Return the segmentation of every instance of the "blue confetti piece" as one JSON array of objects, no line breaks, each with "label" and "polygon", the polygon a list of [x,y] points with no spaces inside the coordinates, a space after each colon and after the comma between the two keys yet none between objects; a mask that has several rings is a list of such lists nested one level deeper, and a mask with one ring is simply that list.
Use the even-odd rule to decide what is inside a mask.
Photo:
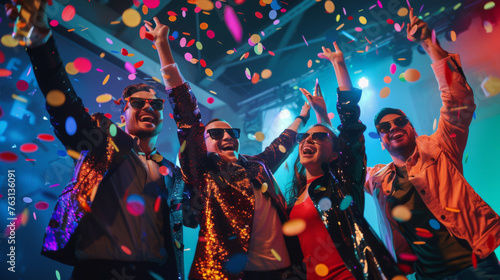
[{"label": "blue confetti piece", "polygon": [[327,197],[321,198],[318,204],[320,208],[322,211],[326,211],[330,209],[332,207],[332,203],[330,199]]},{"label": "blue confetti piece", "polygon": [[369,132],[368,135],[369,137],[375,139],[379,139],[379,137],[378,133],[374,132]]},{"label": "blue confetti piece", "polygon": [[429,222],[429,224],[433,229],[438,230],[440,229],[440,223],[435,219],[430,219]]},{"label": "blue confetti piece", "polygon": [[270,6],[271,6],[271,9],[276,10],[282,9],[281,8],[281,7],[278,2],[277,0],[273,0]]},{"label": "blue confetti piece", "polygon": [[66,133],[70,136],[74,135],[75,134],[77,129],[77,125],[75,119],[71,116],[69,116],[66,120],[65,125]]},{"label": "blue confetti piece", "polygon": [[347,209],[350,205],[353,199],[351,195],[346,195],[344,199],[341,201],[340,206],[340,210],[343,211]]},{"label": "blue confetti piece", "polygon": [[115,51],[112,50],[111,53],[118,53],[119,54],[121,52]]},{"label": "blue confetti piece", "polygon": [[63,150],[59,150],[57,151],[57,155],[59,155],[61,157],[66,157],[67,156],[67,152]]},{"label": "blue confetti piece", "polygon": [[177,39],[179,35],[178,31],[173,31],[171,35],[174,39]]},{"label": "blue confetti piece", "polygon": [[271,10],[269,13],[269,17],[272,21],[273,20],[277,17],[277,11],[275,10]]}]

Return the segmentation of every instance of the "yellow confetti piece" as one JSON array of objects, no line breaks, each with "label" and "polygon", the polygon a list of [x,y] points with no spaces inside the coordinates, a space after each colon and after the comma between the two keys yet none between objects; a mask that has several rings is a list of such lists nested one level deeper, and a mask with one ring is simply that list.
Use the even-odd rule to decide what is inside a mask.
[{"label": "yellow confetti piece", "polygon": [[437,120],[435,117],[433,124],[433,131],[435,131],[437,127]]},{"label": "yellow confetti piece", "polygon": [[367,19],[363,16],[360,16],[359,18],[359,22],[364,25],[367,23]]},{"label": "yellow confetti piece", "polygon": [[115,123],[117,127],[118,126],[120,128],[122,128],[127,124],[125,123]]},{"label": "yellow confetti piece", "polygon": [[324,6],[327,13],[333,13],[335,11],[335,7],[334,3],[330,0],[326,0]]},{"label": "yellow confetti piece", "polygon": [[286,149],[283,145],[279,145],[279,148],[280,152],[285,153],[286,153],[287,150]]},{"label": "yellow confetti piece", "polygon": [[214,90],[209,90],[209,92],[215,95],[217,95],[217,92],[213,91]]},{"label": "yellow confetti piece", "polygon": [[206,68],[205,70],[205,74],[210,77],[213,75],[213,71],[209,68]]},{"label": "yellow confetti piece", "polygon": [[59,90],[50,90],[46,97],[46,101],[48,105],[54,107],[58,107],[64,104],[66,98],[63,92]]},{"label": "yellow confetti piece", "polygon": [[326,187],[322,186],[320,187],[316,190],[322,191],[326,191]]},{"label": "yellow confetti piece", "polygon": [[391,280],[408,280],[408,278],[406,276],[402,275],[398,275],[394,276]]},{"label": "yellow confetti piece", "polygon": [[306,227],[306,222],[302,219],[291,219],[283,224],[282,229],[283,233],[288,236],[294,236],[298,235],[304,231]]},{"label": "yellow confetti piece", "polygon": [[336,18],[336,22],[339,22],[340,18],[340,14],[337,14]]},{"label": "yellow confetti piece", "polygon": [[263,79],[267,79],[271,77],[272,75],[272,71],[268,69],[264,69],[261,73],[262,80]]},{"label": "yellow confetti piece", "polygon": [[276,260],[280,261],[282,260],[279,254],[273,249],[271,249],[271,253],[272,253]]},{"label": "yellow confetti piece", "polygon": [[445,210],[452,212],[458,213],[462,212],[460,210],[455,208],[445,207]]},{"label": "yellow confetti piece", "polygon": [[397,13],[398,15],[398,16],[402,17],[406,17],[408,14],[408,9],[404,7],[403,7],[399,9]]},{"label": "yellow confetti piece", "polygon": [[202,50],[203,48],[203,44],[201,42],[197,41],[195,45],[197,46],[195,47],[199,50]]},{"label": "yellow confetti piece", "polygon": [[405,222],[410,220],[412,216],[412,212],[411,211],[407,206],[403,205],[398,205],[393,208],[391,213],[394,219],[400,222]]},{"label": "yellow confetti piece", "polygon": [[161,83],[161,81],[157,78],[153,76],[152,79],[158,83]]},{"label": "yellow confetti piece", "polygon": [[28,102],[27,99],[26,99],[23,97],[19,96],[16,94],[12,94],[11,98],[12,96],[12,98],[21,102],[26,103]]},{"label": "yellow confetti piece", "polygon": [[494,8],[495,6],[495,2],[493,1],[491,1],[487,3],[484,5],[484,10],[488,10]]},{"label": "yellow confetti piece", "polygon": [[181,144],[180,149],[180,153],[183,153],[186,147],[187,141],[185,141]]},{"label": "yellow confetti piece", "polygon": [[114,21],[110,22],[111,25],[115,25],[121,23],[121,21]]},{"label": "yellow confetti piece", "polygon": [[112,95],[108,93],[104,93],[106,94],[102,94],[97,97],[96,100],[97,103],[104,103],[108,102],[112,100]]},{"label": "yellow confetti piece", "polygon": [[21,223],[24,227],[26,225],[29,219],[29,212],[27,208],[25,208],[22,213],[21,218]]},{"label": "yellow confetti piece", "polygon": [[79,153],[76,151],[69,149],[68,151],[67,149],[67,154],[74,159],[77,159],[77,161],[80,157],[80,153]]},{"label": "yellow confetti piece", "polygon": [[268,184],[265,182],[264,182],[261,187],[261,192],[264,193],[268,190]]},{"label": "yellow confetti piece", "polygon": [[110,74],[107,74],[102,83],[102,85],[105,85],[108,81],[110,77]]},{"label": "yellow confetti piece", "polygon": [[229,55],[234,54],[234,50],[228,50],[226,53]]},{"label": "yellow confetti piece", "polygon": [[418,245],[423,245],[427,243],[424,241],[414,241],[413,244]]},{"label": "yellow confetti piece", "polygon": [[336,28],[336,30],[340,30],[344,25],[344,23],[341,24],[341,25]]},{"label": "yellow confetti piece", "polygon": [[181,247],[181,245],[179,241],[175,240],[175,245],[177,249],[180,249]]},{"label": "yellow confetti piece", "polygon": [[132,28],[138,26],[141,22],[141,15],[135,9],[129,8],[123,12],[122,17],[123,23],[127,26]]},{"label": "yellow confetti piece", "polygon": [[329,271],[328,267],[324,264],[319,264],[315,266],[315,272],[318,276],[323,277],[327,275],[328,275]]},{"label": "yellow confetti piece", "polygon": [[254,134],[256,141],[262,142],[265,138],[265,137],[264,133],[263,133],[259,131],[260,132],[257,132]]},{"label": "yellow confetti piece", "polygon": [[208,0],[198,0],[196,3],[196,5],[200,8],[205,11],[209,11],[214,9],[214,5],[212,1]]},{"label": "yellow confetti piece", "polygon": [[109,139],[109,140],[111,144],[117,153],[118,151],[119,153],[119,149],[112,139]]},{"label": "yellow confetti piece", "polygon": [[74,63],[72,62],[70,62],[66,64],[65,68],[66,72],[70,75],[74,75],[78,74],[78,70],[74,67]]},{"label": "yellow confetti piece", "polygon": [[250,38],[250,40],[253,44],[257,44],[261,41],[261,37],[257,34],[253,34]]}]

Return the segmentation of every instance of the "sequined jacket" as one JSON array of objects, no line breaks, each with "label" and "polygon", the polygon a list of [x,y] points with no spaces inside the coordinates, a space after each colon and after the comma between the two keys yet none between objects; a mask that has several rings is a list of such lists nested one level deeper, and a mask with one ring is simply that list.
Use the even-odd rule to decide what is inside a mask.
[{"label": "sequined jacket", "polygon": [[[416,138],[416,148],[414,152],[406,162],[409,180],[433,215],[447,228],[450,234],[467,241],[475,254],[481,258],[485,258],[493,252],[500,244],[500,217],[474,190],[464,177],[462,160],[468,137],[470,124],[476,107],[472,90],[466,81],[462,70],[459,55],[450,53],[448,57],[431,64],[439,85],[443,105],[440,110],[439,126],[431,136],[423,135]],[[393,192],[392,186],[395,175],[395,166],[393,162],[387,164],[380,164],[368,169],[367,179],[365,185],[366,191],[372,195],[377,205],[380,232],[386,245],[397,258],[402,253],[412,252],[409,245],[399,230],[397,223],[390,213],[388,198]]]},{"label": "sequined jacket", "polygon": [[[178,128],[178,135],[181,146],[180,162],[183,176],[186,183],[193,187],[195,193],[192,206],[200,211],[199,219],[200,227],[199,239],[189,277],[193,279],[240,279],[245,262],[238,261],[238,256],[243,256],[248,250],[253,218],[255,200],[252,187],[260,188],[265,182],[268,187],[264,194],[269,195],[275,207],[282,222],[286,220],[286,202],[272,174],[286,158],[292,150],[295,144],[296,131],[286,130],[261,153],[255,156],[241,155],[235,164],[220,160],[217,154],[207,155],[207,150],[204,139],[204,127],[196,100],[187,83],[167,91]],[[290,253],[289,239],[285,237],[285,242]],[[240,265],[241,269],[231,270]]]},{"label": "sequined jacket", "polygon": [[[76,94],[70,82],[55,44],[55,40],[52,36],[45,45],[26,49],[31,60],[38,84],[45,97],[50,93],[64,95],[64,103],[60,106],[52,106],[48,101],[47,108],[55,134],[67,149],[81,155],[75,165],[74,175],[71,181],[65,188],[58,199],[46,230],[41,254],[68,265],[75,265],[78,260],[75,256],[75,243],[78,233],[78,224],[91,212],[93,195],[99,189],[104,177],[112,173],[131,152],[134,141],[132,137],[122,130],[116,127],[111,120],[98,113],[91,115],[86,112],[81,100]],[[184,185],[181,178],[179,168],[169,161],[162,159],[162,164],[175,172],[173,177],[164,176],[170,198],[165,201],[169,203],[170,213],[164,224],[165,240],[165,248],[169,256],[175,255],[175,265],[171,261],[168,265],[177,272],[183,280],[183,247],[174,244],[175,240],[182,240],[182,213],[180,205],[182,200]],[[74,119],[78,128],[73,136],[66,132],[65,124],[69,115]],[[137,166],[137,170],[141,170],[142,166]]]},{"label": "sequined jacket", "polygon": [[[360,111],[358,104],[362,93],[358,88],[350,91],[338,91],[337,112],[342,124],[338,127],[340,132],[338,139],[339,157],[328,165],[324,164],[323,168],[325,175],[309,184],[308,192],[336,247],[346,266],[356,279],[391,279],[400,272],[390,254],[363,216],[364,208],[364,182],[366,171],[365,141],[363,133],[367,127],[359,121]],[[325,208],[325,198],[332,204]]]}]

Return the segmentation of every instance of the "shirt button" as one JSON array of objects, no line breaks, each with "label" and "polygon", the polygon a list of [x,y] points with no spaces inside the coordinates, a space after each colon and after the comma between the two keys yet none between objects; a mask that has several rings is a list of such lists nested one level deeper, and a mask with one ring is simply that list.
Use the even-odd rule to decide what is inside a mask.
[{"label": "shirt button", "polygon": [[433,158],[429,159],[433,162],[436,160]]},{"label": "shirt button", "polygon": [[424,189],[423,191],[422,189],[421,194],[425,195],[426,193]]},{"label": "shirt button", "polygon": [[386,190],[386,193],[390,193],[390,190]]},{"label": "shirt button", "polygon": [[441,215],[441,219],[444,220],[445,220],[445,215]]}]

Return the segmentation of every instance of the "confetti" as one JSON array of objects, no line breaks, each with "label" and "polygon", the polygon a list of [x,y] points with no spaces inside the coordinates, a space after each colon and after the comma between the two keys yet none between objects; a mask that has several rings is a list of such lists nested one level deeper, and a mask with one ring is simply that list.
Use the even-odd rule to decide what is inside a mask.
[{"label": "confetti", "polygon": [[57,270],[55,270],[55,273],[57,280],[61,280],[60,272]]},{"label": "confetti", "polygon": [[74,60],[73,64],[76,70],[80,73],[86,73],[90,71],[92,67],[91,61],[86,58],[82,57],[79,57]]},{"label": "confetti", "polygon": [[334,118],[335,116],[335,114],[330,112],[329,114],[328,112],[328,117],[330,120]]},{"label": "confetti", "polygon": [[457,37],[457,36],[456,32],[452,30],[450,33],[450,39],[454,42],[456,41]]},{"label": "confetti", "polygon": [[207,100],[208,105],[209,104],[213,104],[215,100],[214,99],[213,97],[208,97]]},{"label": "confetti", "polygon": [[184,57],[187,61],[191,61],[191,60],[193,57],[191,53],[187,52],[188,53],[185,53]]},{"label": "confetti", "polygon": [[364,25],[367,23],[367,19],[363,16],[360,16],[359,18],[359,22]]},{"label": "confetti", "polygon": [[29,88],[29,84],[27,82],[23,80],[20,80],[16,82],[16,88],[20,91],[25,91]]},{"label": "confetti", "polygon": [[79,159],[80,157],[80,153],[76,152],[78,151],[71,150],[67,150],[67,154],[74,159]]},{"label": "confetti", "polygon": [[404,77],[406,81],[411,82],[415,82],[419,80],[421,75],[419,71],[415,69],[407,69],[404,74]]},{"label": "confetti", "polygon": [[254,134],[255,138],[256,141],[261,142],[265,139],[265,137],[264,133],[263,133],[259,131],[260,132],[257,132]]},{"label": "confetti", "polygon": [[6,47],[14,48],[15,47],[19,45],[19,41],[13,38],[11,34],[7,34],[3,36],[2,37],[0,40],[2,44]]},{"label": "confetti", "polygon": [[214,5],[212,1],[208,0],[198,0],[196,3],[197,7],[205,11],[209,11],[214,9]]},{"label": "confetti", "polygon": [[143,0],[144,5],[149,8],[152,9],[154,9],[158,7],[160,3],[160,0]]},{"label": "confetti", "polygon": [[400,74],[399,77],[400,81],[402,82],[406,82],[404,75],[405,77],[405,73],[404,72]]},{"label": "confetti", "polygon": [[271,77],[272,75],[272,71],[268,69],[264,69],[261,73],[262,80],[263,79],[267,79]]},{"label": "confetti", "polygon": [[397,32],[401,32],[402,28],[402,27],[399,23],[395,23],[394,26],[394,27]]},{"label": "confetti", "polygon": [[484,6],[484,10],[489,10],[495,7],[495,2],[493,1],[489,1],[491,2],[487,2]]},{"label": "confetti", "polygon": [[12,72],[10,70],[4,69],[0,69],[0,77],[8,77],[12,75]]},{"label": "confetti", "polygon": [[271,249],[271,253],[272,253],[276,260],[280,261],[282,260],[279,254],[273,249]]},{"label": "confetti", "polygon": [[412,214],[411,210],[407,207],[403,205],[398,205],[393,208],[391,213],[393,218],[397,221],[401,222],[405,222],[410,220],[412,216]]},{"label": "confetti", "polygon": [[440,229],[440,223],[435,219],[430,219],[429,222],[429,224],[433,229],[438,230]]},{"label": "confetti", "polygon": [[165,166],[161,166],[159,169],[160,174],[164,176],[167,176],[169,173],[169,169]]},{"label": "confetti", "polygon": [[75,7],[71,5],[67,5],[63,10],[61,16],[62,20],[67,22],[72,20],[74,17],[76,13]]},{"label": "confetti", "polygon": [[47,202],[43,201],[40,201],[35,204],[35,208],[42,211],[48,209],[49,205]]},{"label": "confetti", "polygon": [[135,216],[139,216],[143,214],[144,212],[145,206],[145,202],[143,197],[139,195],[135,194],[132,194],[127,197],[126,204],[127,211],[132,215]]},{"label": "confetti", "polygon": [[210,77],[213,75],[213,71],[209,68],[206,68],[205,70],[205,74]]},{"label": "confetti", "polygon": [[408,9],[404,7],[403,7],[399,9],[397,13],[398,15],[398,16],[402,17],[406,17],[408,14]]},{"label": "confetti", "polygon": [[414,241],[413,244],[418,245],[423,245],[427,243],[424,241]]},{"label": "confetti", "polygon": [[388,84],[391,83],[392,79],[391,77],[387,76],[385,76],[383,80],[384,82]]},{"label": "confetti", "polygon": [[96,100],[97,103],[105,103],[111,101],[113,97],[112,96],[111,94],[107,93],[103,94],[102,94],[97,97]]},{"label": "confetti", "polygon": [[32,153],[37,151],[38,150],[38,146],[35,144],[31,143],[27,143],[20,146],[20,151],[24,153]]},{"label": "confetti", "polygon": [[418,231],[417,230],[416,235],[422,238],[432,238],[433,236],[433,234],[431,232],[427,231]]},{"label": "confetti", "polygon": [[46,97],[46,101],[48,105],[54,107],[58,107],[64,104],[66,97],[62,91],[58,90],[50,90]]},{"label": "confetti", "polygon": [[458,213],[462,212],[460,210],[455,208],[445,207],[445,210],[452,212]]},{"label": "confetti", "polygon": [[128,61],[126,62],[125,63],[124,67],[129,73],[134,74],[137,72],[135,67],[129,62]]},{"label": "confetti", "polygon": [[158,212],[161,204],[161,196],[158,196],[155,201],[154,208],[155,212]]},{"label": "confetti", "polygon": [[130,255],[133,253],[131,251],[127,246],[123,245],[122,244],[121,249],[125,254]]},{"label": "confetti", "polygon": [[312,60],[308,60],[307,65],[308,68],[311,68],[312,66],[312,62],[313,64]]},{"label": "confetti", "polygon": [[346,195],[342,201],[341,202],[339,207],[341,211],[343,211],[347,209],[350,205],[353,199],[354,198],[350,195]]},{"label": "confetti", "polygon": [[54,19],[49,22],[49,23],[51,27],[54,27],[58,26],[59,22],[56,20]]},{"label": "confetti", "polygon": [[258,83],[258,82],[260,79],[260,75],[258,73],[254,73],[252,77],[251,82],[254,84]]},{"label": "confetti", "polygon": [[390,67],[390,72],[391,74],[395,74],[395,73],[397,69],[397,67],[395,63],[392,63]]},{"label": "confetti", "polygon": [[379,94],[381,98],[387,98],[390,94],[390,89],[389,87],[385,87],[381,89]]},{"label": "confetti", "polygon": [[180,149],[180,153],[183,153],[186,147],[187,143],[187,141],[185,141],[181,144]]},{"label": "confetti", "polygon": [[102,83],[102,85],[104,85],[109,81],[110,75],[111,74],[107,74]]},{"label": "confetti", "polygon": [[332,203],[330,199],[327,197],[323,197],[319,202],[318,204],[320,208],[322,211],[326,211],[328,210],[332,207]]},{"label": "confetti", "polygon": [[277,13],[276,10],[272,10],[268,13],[270,14],[268,15],[271,20],[273,20],[277,17]]},{"label": "confetti", "polygon": [[315,266],[315,272],[318,276],[323,277],[327,276],[329,272],[329,271],[328,267],[324,264],[319,264]]},{"label": "confetti", "polygon": [[65,124],[66,133],[70,136],[71,136],[75,134],[77,129],[77,124],[75,120],[72,116],[70,116],[66,119]]},{"label": "confetti", "polygon": [[27,203],[31,203],[32,201],[33,200],[29,197],[23,197],[23,202]]},{"label": "confetti", "polygon": [[263,17],[262,13],[261,13],[257,11],[256,10],[255,15],[258,19],[262,19]]},{"label": "confetti", "polygon": [[256,46],[255,44],[254,51],[257,55],[261,55],[263,52],[263,48],[264,50],[262,43],[259,42]]},{"label": "confetti", "polygon": [[260,42],[261,41],[261,37],[257,34],[253,34],[250,38],[250,40],[254,45]]},{"label": "confetti", "polygon": [[[242,40],[243,36],[243,29],[241,25],[240,21],[233,8],[229,5],[225,5],[224,10],[224,21],[226,24],[227,28],[233,37],[235,41],[239,43]],[[262,14],[261,17],[262,19]]]},{"label": "confetti", "polygon": [[[405,273],[410,274],[414,271],[412,269],[409,265],[403,264],[397,264],[401,271]],[[408,280],[408,278],[406,276],[402,275],[397,275],[393,277],[392,276],[391,280]]]},{"label": "confetti", "polygon": [[382,4],[380,0],[377,0],[377,3],[380,9],[381,8],[382,9],[383,8]]},{"label": "confetti", "polygon": [[391,25],[395,24],[394,23],[394,20],[390,19],[387,19],[386,22]]},{"label": "confetti", "polygon": [[268,184],[265,182],[264,182],[261,187],[261,192],[264,193],[268,190]]},{"label": "confetti", "polygon": [[42,134],[38,134],[37,139],[48,142],[51,142],[55,140],[55,137],[53,135],[41,133]]},{"label": "confetti", "polygon": [[305,230],[306,226],[306,222],[302,219],[291,219],[283,224],[282,229],[283,233],[287,236],[295,236],[300,234]]},{"label": "confetti", "polygon": [[486,33],[490,33],[493,32],[493,26],[489,21],[485,20],[484,22],[483,20],[483,26],[486,32]]},{"label": "confetti", "polygon": [[212,39],[216,36],[215,35],[214,31],[210,30],[207,31],[207,36],[208,38]]},{"label": "confetti", "polygon": [[141,16],[138,11],[134,10],[136,9],[128,8],[123,12],[122,17],[123,23],[127,26],[132,28],[138,26],[141,22]]}]

